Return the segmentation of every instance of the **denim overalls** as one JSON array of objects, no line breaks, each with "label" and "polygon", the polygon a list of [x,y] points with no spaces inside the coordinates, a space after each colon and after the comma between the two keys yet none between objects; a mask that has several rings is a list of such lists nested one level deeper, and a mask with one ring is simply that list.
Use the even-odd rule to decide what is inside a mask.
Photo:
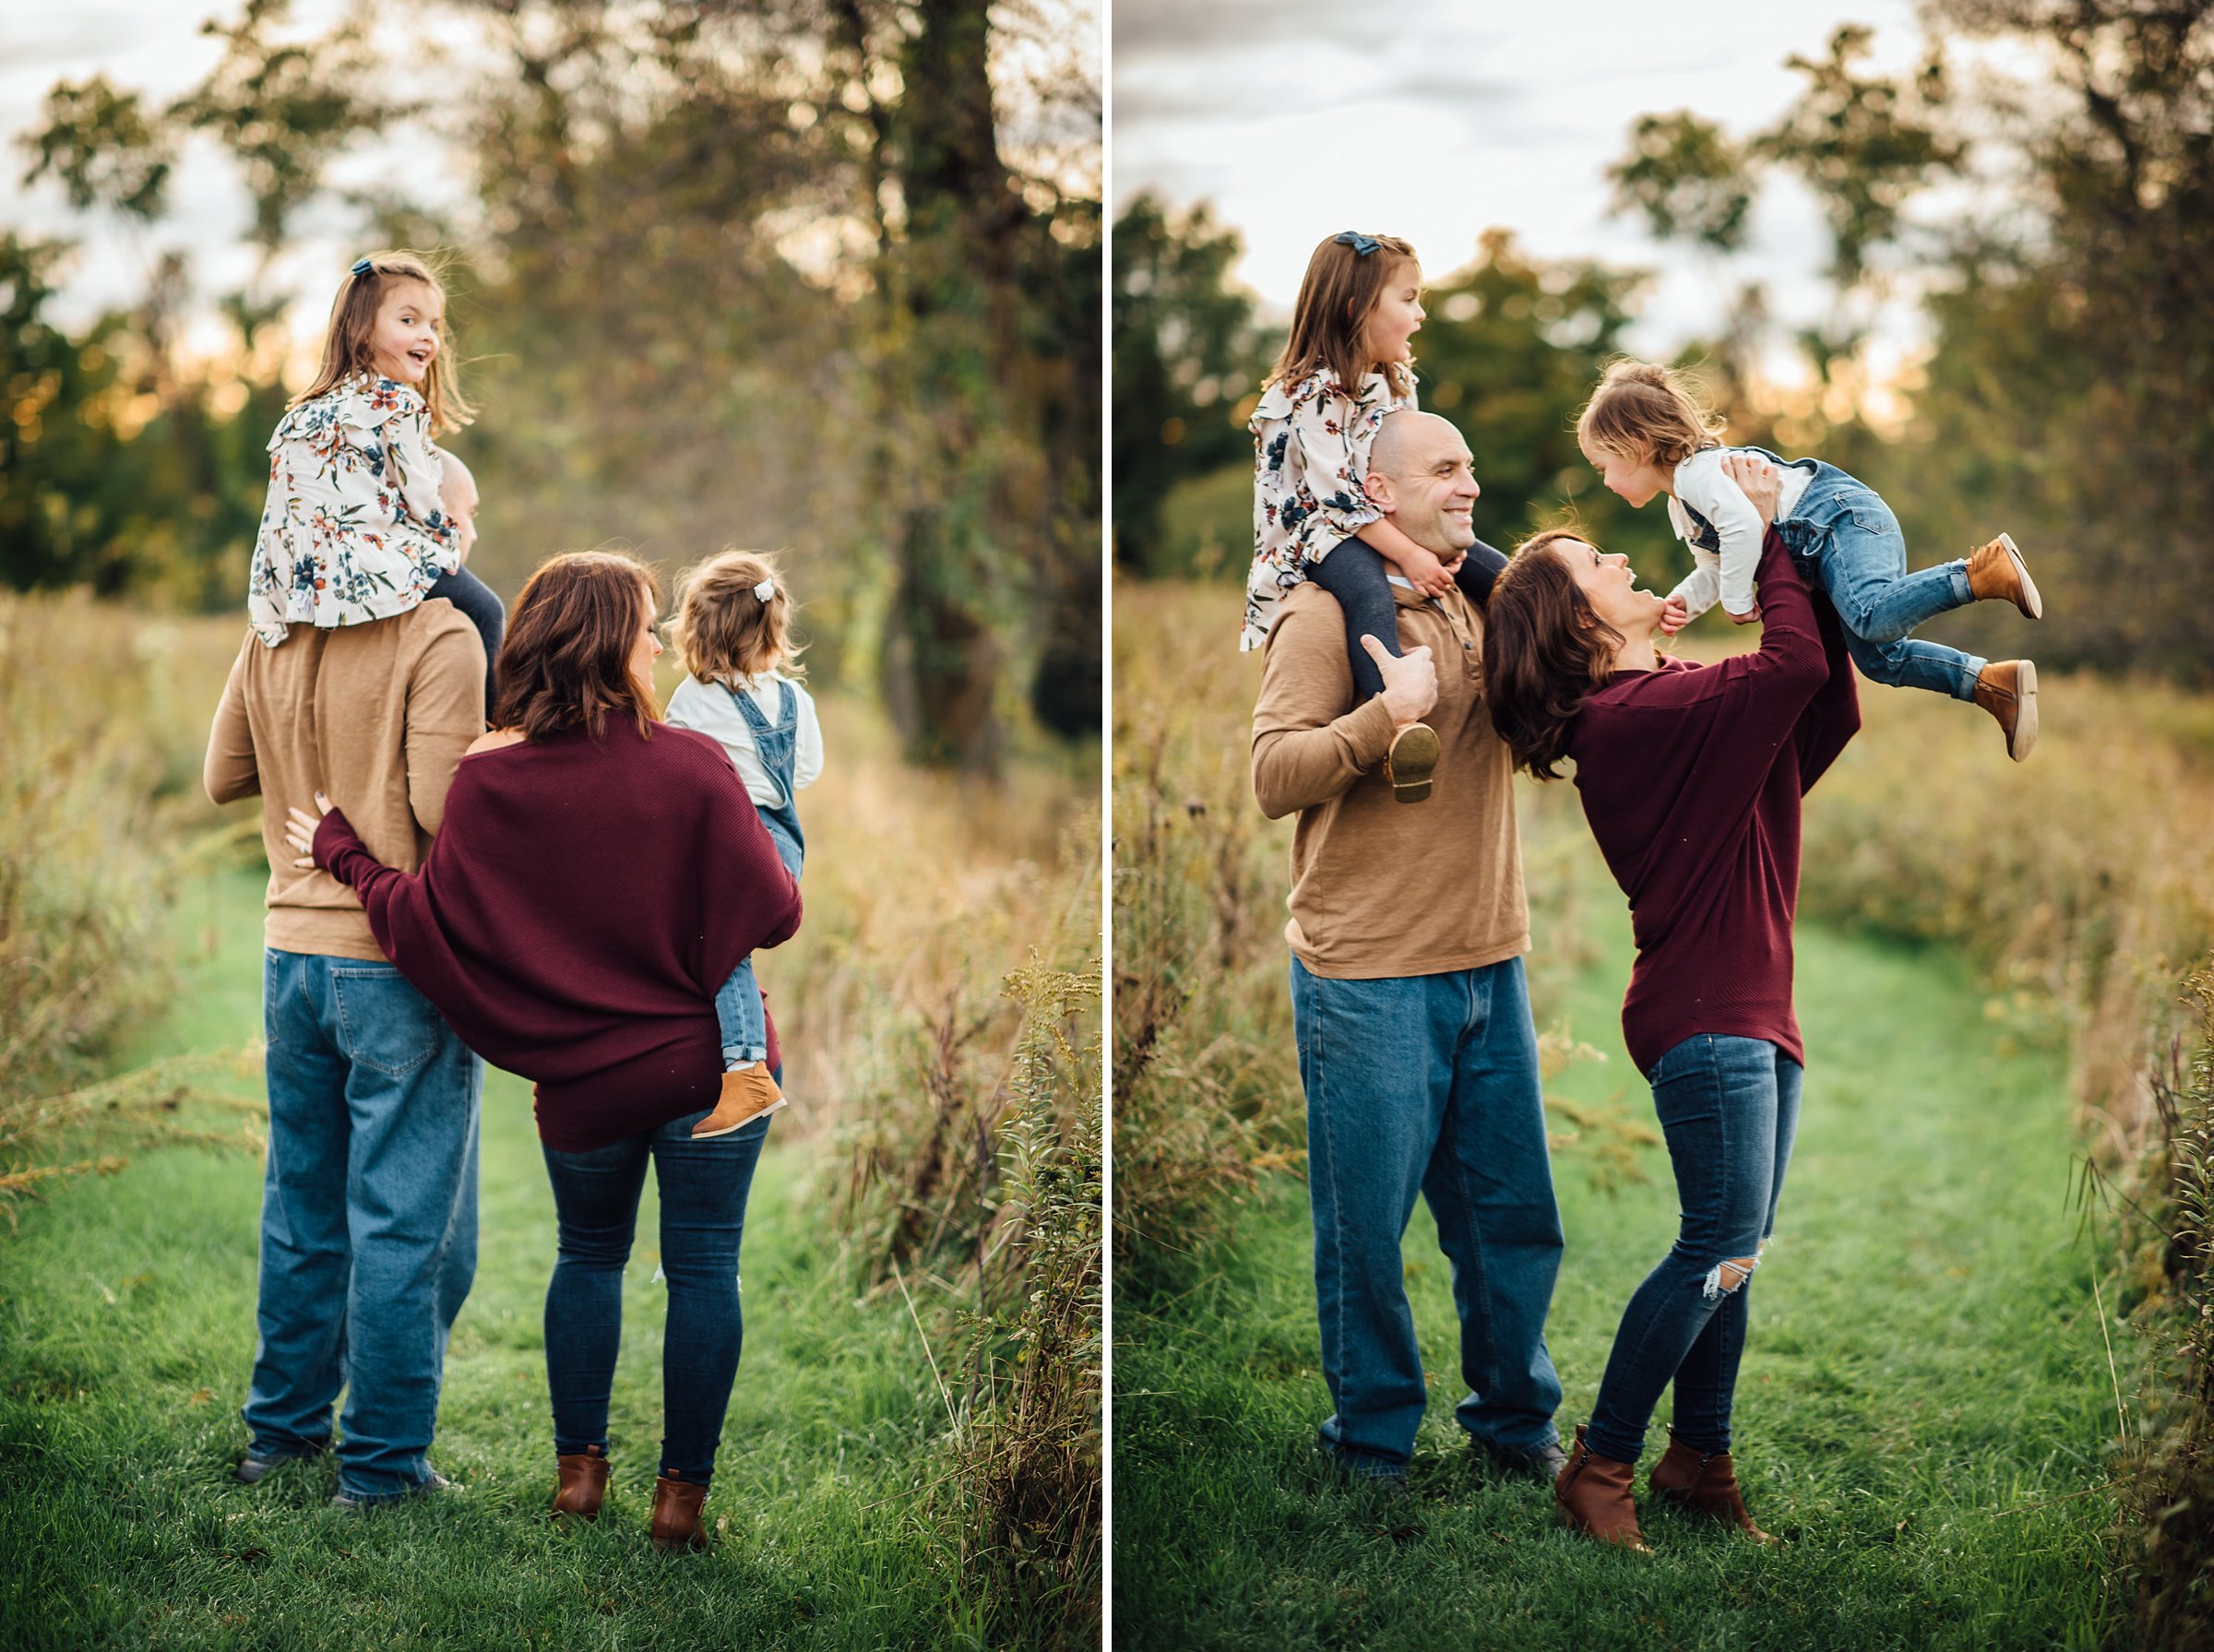
[{"label": "denim overalls", "polygon": [[[1865,678],[1882,684],[1922,688],[1972,702],[1976,680],[1988,661],[1951,648],[1909,638],[1918,625],[1935,615],[1973,601],[1964,558],[1951,561],[1909,575],[1903,534],[1892,511],[1875,492],[1848,473],[1817,458],[1789,460],[1757,446],[1739,447],[1780,466],[1806,470],[1811,479],[1790,517],[1774,523],[1802,573],[1827,593],[1840,619],[1849,653]],[[1711,536],[1712,528],[1685,507],[1700,532]]]},{"label": "denim overalls", "polygon": [[[798,698],[791,683],[780,681],[780,712],[773,722],[758,708],[751,694],[722,684],[751,730],[759,760],[782,794],[780,803],[756,806],[780,859],[796,881],[802,871],[804,849],[794,793],[798,715]],[[716,995],[715,1003],[725,1064],[739,1065],[767,1060],[767,1019],[751,957],[742,959]]]}]

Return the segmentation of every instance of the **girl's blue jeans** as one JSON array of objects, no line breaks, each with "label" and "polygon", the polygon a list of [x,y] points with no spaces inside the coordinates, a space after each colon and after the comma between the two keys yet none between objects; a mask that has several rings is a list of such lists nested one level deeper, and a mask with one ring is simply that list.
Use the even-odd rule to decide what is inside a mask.
[{"label": "girl's blue jeans", "polygon": [[1985,659],[1911,637],[1910,634],[1927,620],[1973,600],[1964,560],[1953,560],[1909,575],[1903,534],[1893,512],[1877,494],[1849,474],[1819,461],[1799,461],[1815,466],[1815,475],[1789,517],[1776,525],[1778,533],[1828,595],[1840,618],[1849,653],[1864,677],[1886,685],[1917,687],[1970,701]]},{"label": "girl's blue jeans", "polygon": [[1677,1183],[1681,1212],[1676,1242],[1634,1293],[1618,1329],[1586,1436],[1591,1453],[1624,1463],[1636,1463],[1662,1388],[1674,1384],[1674,1433],[1705,1453],[1729,1450],[1732,1401],[1748,1322],[1751,1271],[1772,1228],[1800,1115],[1803,1068],[1771,1041],[1701,1033],[1664,1053],[1649,1076]]},{"label": "girl's blue jeans", "polygon": [[[751,955],[742,959],[716,993],[715,1004],[723,1057],[727,1069],[767,1061],[767,1016]],[[785,866],[795,879],[801,875],[803,860],[803,849],[777,816],[783,811],[762,810],[761,818]]]},{"label": "girl's blue jeans", "polygon": [[708,1484],[743,1344],[738,1259],[750,1186],[770,1121],[767,1115],[728,1135],[696,1141],[689,1133],[708,1113],[703,1110],[601,1148],[574,1153],[543,1148],[556,1206],[559,1253],[545,1301],[543,1331],[557,1454],[607,1449],[610,1400],[621,1335],[624,1278],[648,1161],[655,1166],[660,1199],[660,1259],[668,1291],[663,1344],[664,1427],[661,1468],[693,1484]]}]

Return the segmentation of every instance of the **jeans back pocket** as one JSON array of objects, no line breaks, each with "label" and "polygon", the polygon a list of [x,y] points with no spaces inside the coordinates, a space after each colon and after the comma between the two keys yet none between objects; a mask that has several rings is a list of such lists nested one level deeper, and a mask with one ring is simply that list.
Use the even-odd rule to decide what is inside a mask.
[{"label": "jeans back pocket", "polygon": [[389,1077],[403,1078],[426,1064],[437,1051],[444,1027],[435,1008],[391,967],[365,965],[353,968],[337,967],[331,972],[343,1052],[350,1060]]}]

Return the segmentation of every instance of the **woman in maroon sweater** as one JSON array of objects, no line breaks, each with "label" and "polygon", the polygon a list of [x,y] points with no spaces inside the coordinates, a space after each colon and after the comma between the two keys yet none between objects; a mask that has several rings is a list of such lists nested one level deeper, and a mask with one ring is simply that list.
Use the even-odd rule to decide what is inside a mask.
[{"label": "woman in maroon sweater", "polygon": [[[769,1124],[766,1115],[731,1133],[711,1129],[723,1069],[712,997],[742,957],[791,937],[800,922],[801,898],[728,757],[712,739],[655,721],[656,588],[642,564],[595,552],[557,557],[540,567],[517,600],[498,664],[500,728],[471,746],[450,790],[443,826],[419,874],[378,863],[335,808],[315,822],[295,811],[294,844],[358,893],[381,947],[473,1050],[535,1083],[535,1111],[556,1206],[560,1239],[543,1325],[559,1469],[556,1510],[594,1518],[607,1480],[607,1416],[620,1335],[623,1277],[648,1160],[656,1168],[668,1301],[664,1359],[665,1433],[651,1528],[661,1547],[699,1547],[700,1514],[741,1350],[738,1255],[749,1183]],[[772,1022],[768,1060],[780,1062]]]},{"label": "woman in maroon sweater", "polygon": [[[1678,1239],[1625,1308],[1591,1419],[1556,1482],[1555,1496],[1570,1523],[1606,1540],[1644,1548],[1630,1490],[1646,1428],[1664,1386],[1675,1387],[1671,1444],[1649,1476],[1653,1492],[1768,1541],[1746,1512],[1730,1458],[1730,1408],[1747,1325],[1749,1281],[1772,1225],[1798,1117],[1804,1052],[1792,1007],[1792,926],[1799,877],[1801,800],[1860,726],[1843,634],[1827,600],[1807,590],[1780,539],[1769,532],[1756,576],[1763,636],[1759,650],[1708,666],[1658,655],[1665,603],[1636,587],[1626,561],[1559,530],[1530,541],[1496,581],[1487,616],[1484,664],[1492,717],[1520,767],[1545,779],[1568,757],[1589,826],[1630,904],[1637,952],[1622,1016],[1627,1050],[1651,1085],[1678,1184],[1682,1215]],[[1748,460],[1732,472],[1768,520],[1776,499],[1773,471]]]}]

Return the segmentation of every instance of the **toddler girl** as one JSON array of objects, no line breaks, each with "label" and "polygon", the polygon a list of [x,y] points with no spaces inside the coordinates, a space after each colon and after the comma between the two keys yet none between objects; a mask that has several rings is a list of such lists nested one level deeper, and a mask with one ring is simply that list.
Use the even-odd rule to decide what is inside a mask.
[{"label": "toddler girl", "polygon": [[[742,778],[780,855],[796,881],[802,871],[804,846],[794,794],[818,778],[824,763],[819,722],[790,636],[791,602],[777,563],[766,554],[732,550],[708,559],[685,576],[673,636],[687,676],[671,696],[664,721],[708,734],[723,745]],[[715,997],[726,1069],[718,1109],[692,1133],[696,1138],[723,1135],[786,1104],[768,1064],[766,1014],[751,957],[742,960]]]},{"label": "toddler girl", "polygon": [[425,261],[411,252],[384,252],[356,261],[339,288],[315,381],[292,402],[269,440],[271,481],[250,570],[248,605],[251,626],[268,647],[280,646],[293,622],[329,628],[401,614],[429,597],[450,599],[484,636],[488,660],[496,656],[504,617],[497,597],[460,566],[473,540],[474,487],[462,468],[452,481],[468,499],[448,502],[444,458],[430,439],[473,420],[449,362],[444,291]]},{"label": "toddler girl", "polygon": [[[1317,245],[1303,280],[1289,338],[1249,423],[1256,444],[1255,560],[1248,583],[1242,651],[1263,646],[1284,591],[1310,578],[1335,596],[1343,611],[1357,704],[1383,691],[1382,676],[1360,640],[1368,635],[1392,656],[1400,655],[1391,577],[1434,597],[1457,583],[1481,607],[1506,557],[1480,541],[1450,565],[1411,540],[1387,518],[1367,493],[1370,454],[1386,416],[1416,406],[1410,339],[1422,323],[1421,267],[1412,247],[1401,239],[1347,231]],[[1397,799],[1411,802],[1427,798],[1439,748],[1434,731],[1418,722],[1398,731],[1385,765]]]},{"label": "toddler girl", "polygon": [[1763,449],[1726,447],[1718,440],[1721,424],[1672,372],[1657,364],[1624,360],[1613,363],[1577,422],[1579,446],[1611,490],[1637,507],[1665,492],[1673,529],[1692,549],[1696,570],[1671,593],[1668,629],[1676,629],[1720,600],[1735,623],[1757,618],[1752,587],[1763,536],[1758,513],[1723,469],[1722,459],[1733,452],[1755,454],[1782,468],[1773,527],[1803,567],[1814,570],[1839,613],[1851,658],[1872,682],[1937,691],[1982,707],[2000,723],[2013,760],[2026,759],[2037,738],[2036,668],[2028,659],[1995,663],[1909,636],[1921,623],[1943,612],[1980,600],[2009,600],[2027,618],[2041,618],[2041,600],[2012,540],[2004,533],[1968,556],[1909,575],[1899,523],[1881,498],[1852,476],[1815,458],[1784,461]]}]

